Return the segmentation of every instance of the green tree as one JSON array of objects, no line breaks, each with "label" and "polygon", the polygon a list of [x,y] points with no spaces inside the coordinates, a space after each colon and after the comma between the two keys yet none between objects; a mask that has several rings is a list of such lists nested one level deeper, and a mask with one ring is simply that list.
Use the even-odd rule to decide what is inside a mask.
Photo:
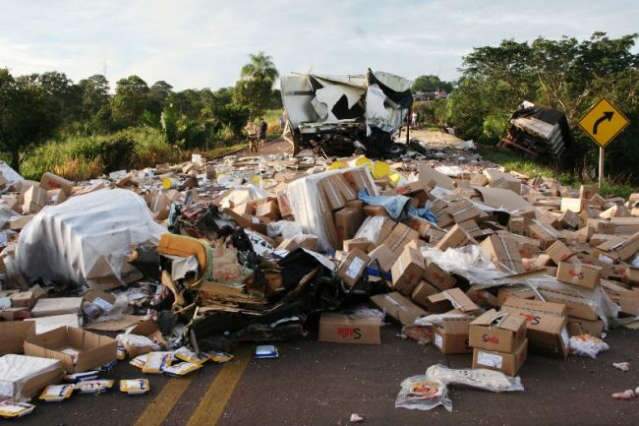
[{"label": "green tree", "polygon": [[7,69],[0,69],[0,150],[11,155],[11,166],[19,172],[21,155],[31,147],[40,143],[52,135],[59,123],[59,116],[51,113],[46,92],[31,79],[14,79]]},{"label": "green tree", "polygon": [[414,80],[412,87],[412,92],[433,92],[437,90],[443,90],[449,93],[453,90],[453,84],[450,82],[442,81],[438,76],[434,75],[421,75]]},{"label": "green tree", "polygon": [[82,92],[82,115],[84,120],[90,120],[104,107],[109,103],[109,83],[105,76],[97,74],[81,80],[77,83]]},{"label": "green tree", "polygon": [[160,119],[160,115],[165,105],[167,100],[172,93],[173,87],[168,83],[164,81],[156,81],[151,87],[149,91],[147,109],[152,117],[151,119],[159,124]]},{"label": "green tree", "polygon": [[267,55],[262,51],[258,52],[257,54],[249,54],[250,62],[242,67],[241,72],[241,79],[249,79],[270,81],[272,83],[280,76],[274,64],[271,56]]},{"label": "green tree", "polygon": [[136,75],[133,75],[120,80],[116,83],[116,92],[112,102],[112,116],[115,123],[118,128],[124,128],[140,124],[148,104],[148,100],[149,88],[145,81]]},{"label": "green tree", "polygon": [[271,57],[262,52],[249,55],[251,61],[241,68],[241,78],[237,82],[235,87],[233,99],[236,104],[247,106],[252,117],[256,117],[262,114],[269,106],[273,104],[273,85],[279,74],[273,62]]}]

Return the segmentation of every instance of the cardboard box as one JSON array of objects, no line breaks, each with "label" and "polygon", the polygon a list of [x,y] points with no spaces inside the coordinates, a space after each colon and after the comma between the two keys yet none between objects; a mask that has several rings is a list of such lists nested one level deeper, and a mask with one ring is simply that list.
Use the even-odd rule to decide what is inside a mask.
[{"label": "cardboard box", "polygon": [[395,263],[396,259],[392,251],[385,245],[381,244],[371,251],[368,254],[372,262],[377,261],[381,270],[388,273],[390,272],[393,264]]},{"label": "cardboard box", "polygon": [[557,265],[561,262],[566,261],[573,256],[574,256],[575,252],[570,249],[561,241],[558,240],[546,249],[545,253],[548,254],[553,261]]},{"label": "cardboard box", "polygon": [[526,218],[523,217],[511,216],[509,221],[508,226],[509,231],[515,234],[522,235],[525,233],[527,222]]},{"label": "cardboard box", "polygon": [[594,302],[575,291],[571,288],[561,289],[557,289],[539,288],[539,291],[545,300],[551,302],[565,304],[567,309],[568,316],[593,321],[598,320],[598,316]]},{"label": "cardboard box", "polygon": [[511,353],[515,351],[526,337],[526,319],[508,312],[501,312],[491,309],[472,321],[469,328],[469,341],[471,347],[481,349],[498,352]]},{"label": "cardboard box", "polygon": [[80,314],[82,306],[83,298],[81,297],[60,297],[58,298],[42,298],[38,300],[33,308],[32,307],[31,313],[33,317],[39,317],[69,314]]},{"label": "cardboard box", "polygon": [[443,313],[448,311],[448,307],[444,304],[432,303],[429,299],[430,296],[440,293],[440,290],[429,283],[422,280],[418,284],[413,291],[411,295],[411,300],[428,311],[430,313]]},{"label": "cardboard box", "polygon": [[57,360],[11,354],[0,357],[0,400],[9,399],[20,401],[30,399],[38,395],[41,390],[48,385],[53,383],[57,383],[62,380],[64,373],[62,364]]},{"label": "cardboard box", "polygon": [[435,247],[440,250],[444,251],[448,248],[453,248],[465,245],[470,242],[473,242],[472,239],[459,225],[455,224],[437,243]]},{"label": "cardboard box", "polygon": [[639,268],[632,267],[628,267],[625,269],[624,276],[624,281],[625,281],[632,285],[639,285]]},{"label": "cardboard box", "polygon": [[521,257],[516,242],[512,239],[505,236],[491,235],[480,244],[480,248],[485,255],[490,258],[497,268],[512,274],[517,274],[525,272]]},{"label": "cardboard box", "polygon": [[366,238],[375,246],[382,244],[385,239],[389,236],[396,224],[390,219],[378,216],[379,217],[370,217],[366,218],[356,233],[355,238]]},{"label": "cardboard box", "polygon": [[426,281],[441,291],[453,288],[456,284],[456,279],[450,274],[442,269],[436,264],[429,259],[426,259],[425,262],[424,272],[423,276]]},{"label": "cardboard box", "polygon": [[473,203],[465,199],[461,199],[463,200],[451,202],[445,211],[450,215],[451,215],[455,223],[465,222],[469,220],[478,218],[482,215],[482,211],[477,208]]},{"label": "cardboard box", "polygon": [[396,291],[391,293],[375,295],[370,297],[371,302],[389,316],[400,322],[403,326],[411,326],[414,324],[415,320],[423,316],[427,315],[427,312]]},{"label": "cardboard box", "polygon": [[370,260],[369,256],[361,250],[355,249],[350,251],[345,259],[338,268],[337,273],[340,278],[350,287],[352,287],[360,280],[363,275],[367,265],[369,264]]},{"label": "cardboard box", "polygon": [[424,219],[416,217],[410,217],[406,222],[406,224],[417,232],[420,238],[424,239],[428,239],[428,233],[433,225],[431,223]]},{"label": "cardboard box", "polygon": [[263,202],[257,205],[256,210],[256,216],[261,219],[276,220],[280,217],[279,211],[278,204],[277,200],[268,200],[270,201]]},{"label": "cardboard box", "polygon": [[456,309],[464,313],[471,313],[479,311],[480,308],[459,288],[453,288],[428,297],[429,302],[439,305],[439,309],[445,309],[444,312],[454,309]]},{"label": "cardboard box", "polygon": [[604,330],[604,325],[603,321],[599,320],[594,321],[571,317],[568,317],[568,329],[570,336],[575,336],[583,334],[589,334],[595,337],[601,337]]},{"label": "cardboard box", "polygon": [[577,262],[573,263],[565,262],[559,262],[556,278],[562,282],[590,289],[597,287],[600,283],[601,268],[596,266]]},{"label": "cardboard box", "polygon": [[26,355],[57,359],[61,361],[66,371],[72,373],[94,370],[117,359],[117,348],[116,341],[111,338],[91,333],[78,328],[61,327],[40,335],[31,337],[25,340],[24,349]]},{"label": "cardboard box", "polygon": [[557,356],[567,357],[569,350],[569,336],[567,328],[566,306],[562,304],[509,297],[502,306],[501,310],[518,315],[525,319],[530,350],[552,355]]},{"label": "cardboard box", "polygon": [[398,257],[402,252],[404,247],[409,241],[419,239],[419,236],[417,232],[402,223],[398,223],[393,229],[392,231],[384,241],[383,243]]},{"label": "cardboard box", "polygon": [[383,217],[390,218],[386,210],[383,206],[367,205],[363,207],[362,213],[366,216],[379,216]]},{"label": "cardboard box", "polygon": [[419,250],[408,247],[406,247],[391,268],[392,282],[393,288],[397,291],[406,296],[410,296],[413,291],[421,279],[424,272],[424,259]]},{"label": "cardboard box", "polygon": [[283,192],[280,192],[276,195],[277,199],[278,208],[282,217],[288,217],[293,216],[293,212],[287,194]]},{"label": "cardboard box", "polygon": [[540,241],[542,249],[544,249],[548,247],[560,238],[560,234],[556,230],[549,226],[537,220],[533,220],[528,226],[528,236],[532,238]]},{"label": "cardboard box", "polygon": [[12,230],[17,231],[21,230],[32,220],[35,215],[32,214],[30,215],[15,216],[10,219],[9,220],[9,228]]},{"label": "cardboard box", "polygon": [[346,252],[350,252],[354,250],[359,250],[365,253],[369,251],[372,245],[370,241],[365,238],[354,238],[352,239],[345,240],[342,242],[343,250]]},{"label": "cardboard box", "polygon": [[364,212],[360,209],[346,207],[334,213],[334,221],[337,233],[338,241],[348,240],[353,238],[360,227],[364,220]]},{"label": "cardboard box", "polygon": [[562,197],[561,200],[560,210],[563,212],[567,211],[571,211],[577,213],[581,212],[583,205],[583,199],[579,198],[572,198]]},{"label": "cardboard box", "polygon": [[33,185],[24,193],[23,197],[23,201],[22,212],[26,215],[30,214],[34,214],[38,212],[46,205],[47,201],[47,191],[39,187],[39,185]]},{"label": "cardboard box", "polygon": [[28,321],[5,321],[0,323],[0,346],[0,355],[5,354],[23,354],[24,340],[35,335],[35,323]]},{"label": "cardboard box", "polygon": [[381,344],[381,321],[376,318],[364,318],[351,315],[335,313],[322,313],[320,319],[318,340],[324,342],[364,344]]},{"label": "cardboard box", "polygon": [[500,371],[509,376],[515,376],[527,358],[527,350],[528,340],[526,338],[513,353],[503,353],[474,348],[473,353],[473,359],[472,368],[485,368]]},{"label": "cardboard box", "polygon": [[45,190],[52,190],[59,189],[63,191],[67,196],[71,194],[73,190],[73,182],[49,172],[45,172],[42,176],[40,182],[40,187]]},{"label": "cardboard box", "polygon": [[470,318],[445,318],[440,326],[434,327],[433,334],[433,343],[443,354],[460,354],[469,353],[473,350],[469,345],[469,330]]},{"label": "cardboard box", "polygon": [[611,258],[626,261],[636,254],[639,250],[639,231],[628,237],[607,241],[598,246],[596,248]]},{"label": "cardboard box", "polygon": [[628,291],[621,294],[619,298],[620,311],[626,314],[635,316],[639,316],[639,290],[633,289],[632,291]]}]

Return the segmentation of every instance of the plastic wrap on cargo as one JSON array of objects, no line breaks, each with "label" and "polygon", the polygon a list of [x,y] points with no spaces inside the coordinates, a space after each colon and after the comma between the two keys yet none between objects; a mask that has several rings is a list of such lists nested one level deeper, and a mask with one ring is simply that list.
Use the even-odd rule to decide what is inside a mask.
[{"label": "plastic wrap on cargo", "polygon": [[619,310],[618,306],[613,303],[601,286],[591,289],[582,288],[563,284],[554,277],[543,273],[537,273],[518,275],[511,275],[497,269],[493,263],[482,255],[480,248],[474,245],[457,248],[450,248],[443,252],[434,248],[422,248],[422,255],[447,272],[462,276],[472,284],[474,289],[484,289],[497,286],[522,284],[532,289],[540,299],[545,300],[561,297],[574,300],[591,307],[608,328],[609,318],[617,318]]},{"label": "plastic wrap on cargo", "polygon": [[92,286],[107,281],[122,282],[122,276],[128,266],[126,258],[132,246],[147,242],[158,242],[161,234],[166,232],[165,228],[155,223],[143,199],[129,190],[119,189],[110,190],[106,189],[71,198],[60,205],[46,207],[31,220],[20,234],[16,252],[16,260],[20,273],[30,282],[41,279],[45,282],[69,282]]},{"label": "plastic wrap on cargo", "polygon": [[[326,216],[333,216],[330,207],[326,205],[321,194],[319,186],[319,182],[328,176],[340,174],[350,170],[357,170],[363,168],[348,168],[350,169],[331,170],[301,178],[289,183],[287,190],[287,195],[297,223],[301,225],[305,233],[318,236],[320,249],[324,251],[333,251],[334,249],[329,236],[329,225],[326,220]],[[374,187],[374,183],[368,171],[365,176],[370,180],[370,185]]]},{"label": "plastic wrap on cargo", "polygon": [[59,369],[61,378],[62,374],[62,365],[59,360],[46,358],[9,354],[0,357],[0,399],[11,399],[15,401],[20,401],[27,400],[29,395],[23,395],[23,389],[26,383],[35,377],[53,372]]}]

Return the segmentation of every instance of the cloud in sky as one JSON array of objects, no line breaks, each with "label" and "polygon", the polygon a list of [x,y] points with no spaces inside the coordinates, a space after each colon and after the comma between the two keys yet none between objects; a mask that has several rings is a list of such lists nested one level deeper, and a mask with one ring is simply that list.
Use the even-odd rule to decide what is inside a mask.
[{"label": "cloud in sky", "polygon": [[0,67],[8,67],[15,74],[59,70],[75,80],[106,71],[110,82],[135,73],[150,83],[165,79],[177,89],[208,87],[216,88],[233,84],[249,54],[262,50],[272,55],[280,72],[311,70],[330,73],[362,73],[368,66],[413,78],[421,74],[437,74],[446,79],[456,79],[462,56],[474,47],[498,43],[503,39],[529,40],[539,36],[557,38],[564,35],[586,38],[595,31],[604,31],[615,37],[635,32],[639,21],[639,2],[631,0],[601,0],[597,2],[570,0],[541,1],[497,0],[392,0],[388,1],[338,0],[309,1],[303,0],[250,0],[112,1],[32,0],[19,2],[0,0]]}]

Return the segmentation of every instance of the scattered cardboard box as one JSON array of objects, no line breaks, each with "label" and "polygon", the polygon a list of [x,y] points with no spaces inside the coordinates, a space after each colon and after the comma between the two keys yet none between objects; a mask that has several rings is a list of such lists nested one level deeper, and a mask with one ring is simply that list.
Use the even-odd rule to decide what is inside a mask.
[{"label": "scattered cardboard box", "polygon": [[485,350],[510,353],[515,351],[526,337],[526,320],[518,315],[513,314],[505,311],[501,312],[491,309],[472,321],[469,327],[469,343],[471,347]]},{"label": "scattered cardboard box", "polygon": [[364,344],[381,344],[381,322],[378,318],[370,317],[359,317],[347,314],[331,313],[322,313],[319,324],[319,335],[318,340],[324,342]]},{"label": "scattered cardboard box", "polygon": [[340,265],[337,272],[338,276],[349,286],[352,287],[360,280],[363,275],[367,265],[369,264],[370,260],[369,256],[364,252],[355,248],[354,250],[350,251],[344,261]]},{"label": "scattered cardboard box", "polygon": [[473,351],[473,357],[472,368],[486,368],[503,372],[505,374],[511,376],[515,376],[521,367],[525,363],[527,356],[527,350],[528,340],[525,338],[518,348],[513,353],[504,353],[475,348]]},{"label": "scattered cardboard box", "polygon": [[393,288],[397,291],[406,296],[410,296],[413,291],[419,282],[424,272],[424,259],[419,250],[408,247],[405,247],[402,253],[397,259],[391,268],[392,282]]},{"label": "scattered cardboard box", "polygon": [[412,326],[416,319],[426,315],[427,312],[412,302],[407,298],[397,292],[391,292],[391,293],[375,295],[370,297],[371,302],[388,315],[398,321],[404,326]]},{"label": "scattered cardboard box", "polygon": [[568,262],[559,262],[556,277],[558,281],[590,289],[597,287],[600,284],[601,268],[593,265],[586,264],[579,262],[570,263]]}]

